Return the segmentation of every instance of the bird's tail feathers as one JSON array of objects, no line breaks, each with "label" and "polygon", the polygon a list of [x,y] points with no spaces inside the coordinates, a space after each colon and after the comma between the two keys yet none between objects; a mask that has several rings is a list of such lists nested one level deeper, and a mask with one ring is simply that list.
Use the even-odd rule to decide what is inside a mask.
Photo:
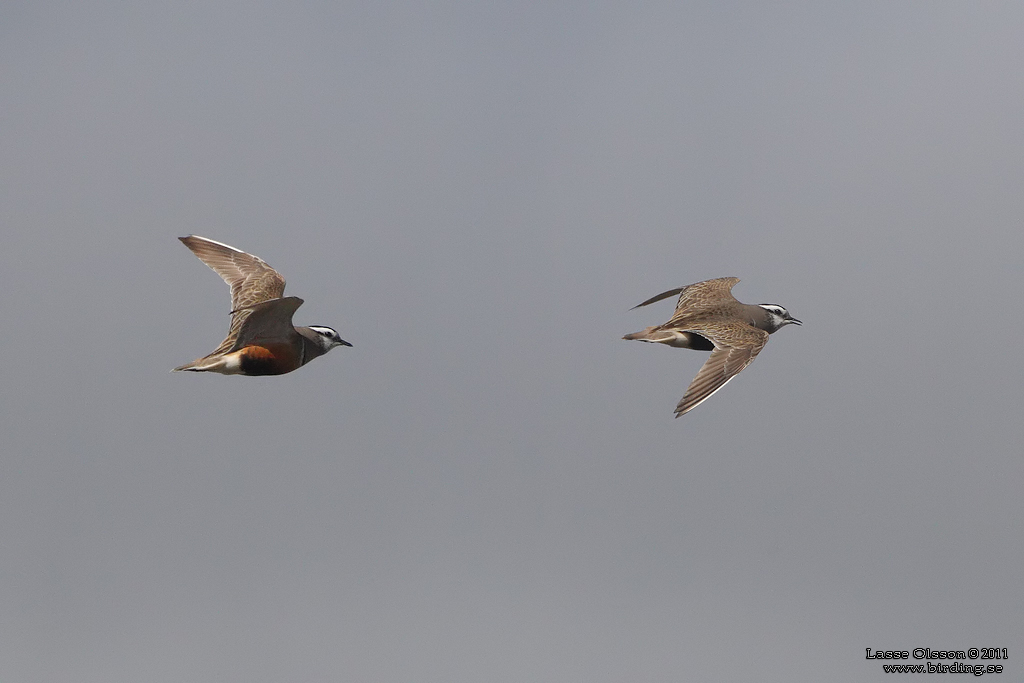
[{"label": "bird's tail feathers", "polygon": [[670,340],[674,337],[674,333],[663,330],[660,330],[656,327],[648,327],[643,330],[633,333],[625,335],[622,339],[629,340],[636,340],[655,343],[664,343]]}]

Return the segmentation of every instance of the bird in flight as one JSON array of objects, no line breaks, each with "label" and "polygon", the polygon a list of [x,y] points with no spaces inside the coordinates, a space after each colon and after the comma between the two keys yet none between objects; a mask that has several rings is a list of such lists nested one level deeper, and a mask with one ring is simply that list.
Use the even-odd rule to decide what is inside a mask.
[{"label": "bird in flight", "polygon": [[679,298],[673,315],[668,322],[626,335],[623,339],[665,344],[671,346],[712,352],[690,385],[675,409],[675,417],[680,417],[704,402],[751,363],[767,342],[770,334],[789,324],[802,325],[784,307],[774,304],[749,305],[741,303],[732,296],[731,289],[740,279],[729,277],[709,280],[664,292],[634,307],[639,308],[678,294]]},{"label": "bird in flight", "polygon": [[283,297],[285,279],[260,258],[225,244],[203,237],[192,235],[178,239],[229,285],[231,294],[231,321],[228,335],[216,350],[208,355],[178,367],[173,371],[210,372],[251,376],[284,374],[293,371],[336,346],[352,346],[332,328],[323,326],[294,327],[291,316],[304,301],[297,297]]}]

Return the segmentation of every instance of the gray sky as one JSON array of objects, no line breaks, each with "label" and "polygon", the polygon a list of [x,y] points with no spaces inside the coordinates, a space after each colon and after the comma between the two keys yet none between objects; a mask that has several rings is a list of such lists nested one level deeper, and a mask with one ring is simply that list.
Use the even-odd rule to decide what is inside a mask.
[{"label": "gray sky", "polygon": [[[64,3],[31,1],[0,5],[0,284],[3,288],[0,380],[0,680],[21,682],[340,681],[392,682],[897,681],[863,655],[871,649],[1008,647],[1006,682],[1024,676],[1024,511],[1020,292],[1024,289],[1024,5],[1007,2],[635,2]],[[288,293],[306,299],[295,321],[331,325],[353,343],[286,377],[252,378],[170,374],[168,369],[213,350],[227,330],[228,288],[174,238],[195,232],[258,254],[289,278]],[[671,413],[705,355],[619,339],[670,317],[672,303],[627,310],[662,290],[721,276],[737,276],[740,301],[781,303],[806,324],[781,330],[747,371],[695,411],[676,421]]]}]

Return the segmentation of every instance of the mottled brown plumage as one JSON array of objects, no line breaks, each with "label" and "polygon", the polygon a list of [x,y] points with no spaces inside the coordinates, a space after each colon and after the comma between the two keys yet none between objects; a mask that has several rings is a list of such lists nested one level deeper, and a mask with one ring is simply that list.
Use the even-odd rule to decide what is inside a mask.
[{"label": "mottled brown plumage", "polygon": [[773,304],[751,305],[741,303],[732,296],[731,289],[740,279],[731,277],[714,279],[667,291],[633,307],[638,308],[680,294],[675,311],[669,322],[627,335],[624,339],[666,344],[674,347],[713,351],[692,382],[676,408],[676,418],[687,413],[712,395],[752,362],[767,342],[769,334],[788,324],[802,324],[781,307]]}]

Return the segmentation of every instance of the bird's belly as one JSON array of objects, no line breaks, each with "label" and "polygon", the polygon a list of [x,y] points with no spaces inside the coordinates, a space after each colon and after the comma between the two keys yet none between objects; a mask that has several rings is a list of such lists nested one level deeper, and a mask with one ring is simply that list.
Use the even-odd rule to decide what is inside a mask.
[{"label": "bird's belly", "polygon": [[288,373],[300,367],[300,355],[298,350],[287,344],[264,344],[245,347],[237,352],[240,360],[240,374],[251,376],[276,375]]}]

